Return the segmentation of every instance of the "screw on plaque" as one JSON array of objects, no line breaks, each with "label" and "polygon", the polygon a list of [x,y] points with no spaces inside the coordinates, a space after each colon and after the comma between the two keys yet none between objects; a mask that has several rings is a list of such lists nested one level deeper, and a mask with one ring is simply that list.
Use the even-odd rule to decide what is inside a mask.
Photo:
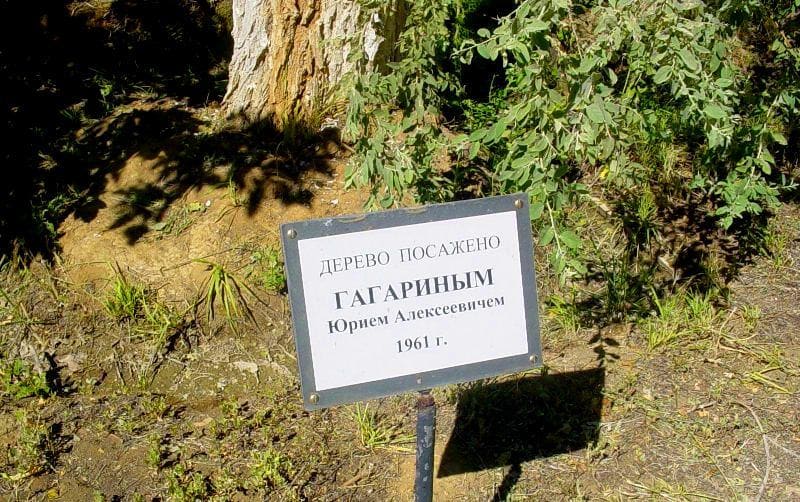
[{"label": "screw on plaque", "polygon": [[529,359],[532,364],[536,364],[538,362],[538,358],[536,354],[534,354],[530,356]]},{"label": "screw on plaque", "polygon": [[514,203],[515,208],[520,209],[523,207],[523,201],[519,199],[516,199]]},{"label": "screw on plaque", "polygon": [[318,404],[320,399],[318,394],[314,393],[312,393],[309,397],[308,399],[311,404]]},{"label": "screw on plaque", "polygon": [[295,239],[297,235],[297,233],[295,229],[289,229],[287,232],[287,236],[291,239]]}]

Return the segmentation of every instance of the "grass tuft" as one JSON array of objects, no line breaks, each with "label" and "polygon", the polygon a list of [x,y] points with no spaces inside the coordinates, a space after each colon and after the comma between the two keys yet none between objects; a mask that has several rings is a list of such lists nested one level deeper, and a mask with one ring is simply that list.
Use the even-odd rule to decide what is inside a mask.
[{"label": "grass tuft", "polygon": [[581,314],[580,309],[577,303],[574,289],[572,295],[572,299],[568,300],[561,296],[556,294],[551,295],[548,303],[547,312],[552,319],[558,324],[561,329],[567,333],[575,333],[581,326]]},{"label": "grass tuft", "polygon": [[642,321],[640,325],[646,337],[649,349],[672,345],[682,340],[686,340],[709,335],[714,332],[716,323],[719,318],[719,314],[714,306],[711,294],[705,293],[680,291],[661,298],[653,291],[652,296],[656,311],[656,315]]},{"label": "grass tuft", "polygon": [[112,287],[103,303],[106,312],[113,318],[118,321],[135,318],[141,313],[142,309],[146,302],[147,291],[143,285],[134,283],[128,280],[118,268],[114,277]]},{"label": "grass tuft", "polygon": [[374,410],[370,410],[369,405],[356,404],[354,408],[353,415],[358,427],[360,441],[363,446],[369,449],[385,449],[410,453],[411,449],[405,445],[415,442],[412,435],[398,433],[398,426],[386,426],[382,424]]},{"label": "grass tuft", "polygon": [[220,264],[201,259],[195,261],[209,266],[209,273],[202,288],[205,292],[204,296],[199,299],[199,303],[204,307],[208,320],[213,321],[217,315],[217,305],[221,305],[224,317],[230,327],[235,328],[235,321],[244,315],[253,318],[243,293],[243,289],[250,291],[247,286],[239,281],[230,270]]}]

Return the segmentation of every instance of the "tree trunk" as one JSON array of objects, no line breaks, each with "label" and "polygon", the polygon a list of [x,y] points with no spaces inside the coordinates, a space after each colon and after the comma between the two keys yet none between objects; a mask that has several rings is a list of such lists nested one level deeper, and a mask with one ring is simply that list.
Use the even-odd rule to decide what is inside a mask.
[{"label": "tree trunk", "polygon": [[[365,60],[369,70],[393,59],[395,43],[404,22],[403,0],[391,0],[377,13],[367,14],[357,0],[233,0],[233,54],[229,69],[229,81],[224,103],[228,117],[243,119],[247,122],[270,120],[280,125],[288,119],[306,119],[329,98],[337,83],[357,66],[354,59]],[[364,54],[352,54],[361,50]]]}]

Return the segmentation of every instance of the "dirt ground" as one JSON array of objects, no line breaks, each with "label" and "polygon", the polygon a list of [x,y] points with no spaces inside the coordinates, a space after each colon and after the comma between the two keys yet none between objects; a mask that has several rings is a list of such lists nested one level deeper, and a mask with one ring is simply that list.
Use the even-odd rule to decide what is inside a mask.
[{"label": "dirt ground", "polygon": [[[311,413],[303,411],[286,293],[271,291],[257,279],[270,270],[263,258],[278,248],[278,224],[288,221],[360,212],[368,194],[343,188],[344,159],[325,144],[275,155],[227,137],[226,151],[237,153],[236,171],[227,158],[183,153],[201,145],[214,118],[176,103],[133,106],[109,120],[134,124],[178,108],[202,123],[188,132],[155,127],[105,178],[90,212],[69,217],[59,230],[61,250],[56,265],[35,263],[23,272],[6,265],[0,278],[0,345],[8,361],[20,360],[47,373],[49,392],[13,392],[9,379],[0,395],[0,497],[11,500],[412,500],[414,396],[406,395]],[[777,220],[778,251],[749,263],[729,286],[728,300],[713,307],[704,330],[684,333],[673,343],[650,349],[642,325],[570,326],[542,304],[544,369],[535,372],[434,390],[438,406],[435,500],[800,500],[800,372],[798,368],[800,335],[800,208],[787,204]],[[145,318],[114,320],[103,306],[117,276],[146,286],[150,302],[169,319],[163,332]],[[234,301],[246,302],[237,314],[208,316],[209,276],[223,268],[237,287]],[[101,139],[107,130],[97,127],[84,133]]]}]

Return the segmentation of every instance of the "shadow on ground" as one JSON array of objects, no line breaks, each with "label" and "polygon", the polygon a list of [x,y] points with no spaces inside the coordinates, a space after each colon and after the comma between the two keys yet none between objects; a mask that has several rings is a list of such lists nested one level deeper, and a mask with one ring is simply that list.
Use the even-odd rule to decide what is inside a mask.
[{"label": "shadow on ground", "polygon": [[582,449],[596,442],[598,437],[605,373],[603,368],[524,378],[500,383],[476,383],[466,387],[459,397],[454,430],[445,448],[437,476],[444,477],[510,465],[510,469],[498,490],[494,499],[504,500],[520,476],[522,463],[537,458],[546,457]]},{"label": "shadow on ground", "polygon": [[188,109],[168,101],[164,102],[148,102],[108,117],[84,132],[84,136],[79,142],[81,155],[71,161],[83,165],[74,170],[84,178],[72,177],[71,184],[84,188],[73,208],[75,216],[87,222],[95,218],[104,204],[99,198],[107,188],[108,178],[116,179],[128,159],[134,155],[148,164],[148,182],[140,182],[114,191],[116,217],[110,229],[123,228],[129,245],[133,245],[165,218],[170,208],[189,191],[205,186],[228,187],[231,195],[252,216],[266,197],[275,198],[285,204],[309,204],[313,195],[299,183],[303,173],[311,171],[330,174],[331,143],[336,142],[335,131],[319,133],[306,130],[295,131],[292,137],[276,129],[267,121],[241,128],[212,131]]},{"label": "shadow on ground", "polygon": [[273,196],[288,204],[309,202],[312,195],[297,183],[304,170],[327,171],[327,156],[319,151],[320,135],[296,126],[290,131],[277,131],[267,123],[253,124],[241,129],[211,130],[208,120],[198,118],[196,110],[223,99],[231,50],[229,1],[151,0],[112,0],[101,2],[67,2],[47,0],[34,2],[5,2],[0,5],[0,132],[5,146],[0,154],[5,190],[0,205],[0,256],[16,252],[23,260],[39,255],[49,260],[58,250],[58,225],[72,214],[85,221],[93,220],[105,203],[99,197],[133,154],[148,162],[154,182],[125,188],[113,198],[120,201],[119,215],[113,227],[122,228],[130,244],[137,242],[190,189],[208,185],[228,184],[241,191],[242,203],[252,215],[262,198]]}]

